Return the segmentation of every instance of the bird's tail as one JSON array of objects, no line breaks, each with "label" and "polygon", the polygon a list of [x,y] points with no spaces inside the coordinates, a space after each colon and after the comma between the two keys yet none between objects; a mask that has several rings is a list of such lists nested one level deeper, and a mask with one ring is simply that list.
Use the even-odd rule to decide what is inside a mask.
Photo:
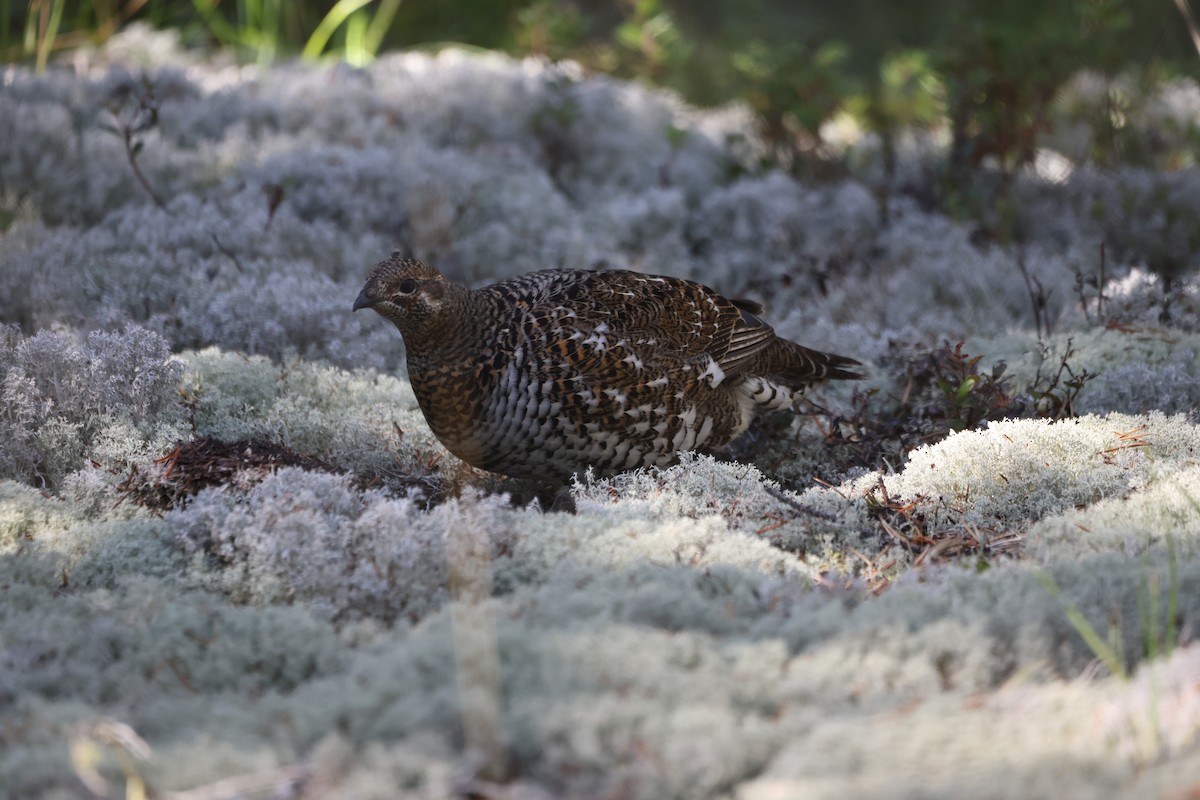
[{"label": "bird's tail", "polygon": [[843,356],[810,349],[784,339],[778,339],[775,347],[771,348],[770,358],[772,362],[770,371],[780,382],[798,389],[829,380],[861,380],[866,376],[853,368],[863,366],[857,360]]}]

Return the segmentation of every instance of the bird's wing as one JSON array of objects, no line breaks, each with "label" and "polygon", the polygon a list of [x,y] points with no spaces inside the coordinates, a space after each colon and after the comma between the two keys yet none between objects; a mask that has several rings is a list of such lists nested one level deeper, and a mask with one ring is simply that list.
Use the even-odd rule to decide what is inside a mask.
[{"label": "bird's wing", "polygon": [[586,350],[586,362],[618,359],[648,364],[687,365],[731,377],[746,368],[758,353],[775,341],[774,330],[749,310],[750,304],[736,304],[705,286],[681,279],[647,275],[626,271],[601,272],[573,272],[548,287],[537,304],[537,313],[545,324],[559,326]]}]

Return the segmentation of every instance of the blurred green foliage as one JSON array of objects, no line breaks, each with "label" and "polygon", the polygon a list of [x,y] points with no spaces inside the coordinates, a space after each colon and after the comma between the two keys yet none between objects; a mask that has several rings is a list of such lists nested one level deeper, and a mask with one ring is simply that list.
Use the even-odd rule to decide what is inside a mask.
[{"label": "blurred green foliage", "polygon": [[[945,100],[951,138],[945,195],[952,210],[987,221],[992,233],[1002,234],[1011,228],[1014,210],[1005,206],[1008,188],[1016,169],[1034,160],[1039,135],[1048,128],[1051,105],[1069,79],[1084,67],[1110,76],[1125,66],[1120,44],[1122,33],[1130,26],[1131,16],[1120,0],[1080,0],[1054,3],[1026,0],[993,3],[982,0],[960,0],[964,13],[940,29],[931,49],[934,70],[945,77]],[[985,163],[994,166],[996,179],[981,188],[971,179]]]},{"label": "blurred green foliage", "polygon": [[[1093,130],[1088,159],[1162,166],[1188,166],[1173,152],[1166,163],[1120,123],[1139,103],[1129,93],[1130,83],[1147,92],[1174,74],[1195,73],[1199,61],[1178,6],[1170,0],[913,0],[899,5],[863,0],[395,0],[0,0],[0,49],[8,61],[28,61],[43,70],[53,53],[102,42],[133,20],[178,30],[188,45],[217,45],[234,50],[243,60],[267,63],[282,57],[334,57],[362,65],[389,48],[435,47],[451,42],[527,55],[576,60],[588,68],[669,87],[700,106],[742,100],[756,113],[771,162],[810,176],[840,168],[823,135],[829,122],[842,119],[879,135],[886,176],[891,177],[898,134],[916,129],[947,130],[950,139],[941,204],[953,212],[992,217],[993,229],[1005,228],[1004,192],[1015,170],[1030,161],[1065,84],[1084,70],[1111,79],[1126,75],[1124,89],[1109,89],[1099,109],[1067,109]],[[984,186],[973,180],[985,165],[990,175]]]}]

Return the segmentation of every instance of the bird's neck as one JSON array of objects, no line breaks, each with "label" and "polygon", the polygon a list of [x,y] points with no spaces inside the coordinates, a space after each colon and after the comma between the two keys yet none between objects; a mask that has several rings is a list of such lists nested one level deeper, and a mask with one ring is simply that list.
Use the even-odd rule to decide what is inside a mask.
[{"label": "bird's neck", "polygon": [[444,310],[435,317],[425,320],[409,331],[401,330],[405,340],[410,375],[415,378],[417,373],[426,373],[437,365],[439,369],[452,368],[457,371],[473,364],[483,344],[481,340],[483,324],[488,318],[489,306],[483,293],[454,285],[450,289],[454,296],[445,298]]}]

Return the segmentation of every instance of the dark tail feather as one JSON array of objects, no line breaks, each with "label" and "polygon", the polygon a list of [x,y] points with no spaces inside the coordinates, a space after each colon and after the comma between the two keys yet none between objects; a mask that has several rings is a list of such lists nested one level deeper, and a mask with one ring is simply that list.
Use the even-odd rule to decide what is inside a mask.
[{"label": "dark tail feather", "polygon": [[800,387],[830,380],[859,380],[865,378],[864,374],[853,369],[862,366],[857,360],[847,357],[813,350],[786,340],[776,340],[785,347],[773,348],[779,360],[772,371],[784,383]]}]

